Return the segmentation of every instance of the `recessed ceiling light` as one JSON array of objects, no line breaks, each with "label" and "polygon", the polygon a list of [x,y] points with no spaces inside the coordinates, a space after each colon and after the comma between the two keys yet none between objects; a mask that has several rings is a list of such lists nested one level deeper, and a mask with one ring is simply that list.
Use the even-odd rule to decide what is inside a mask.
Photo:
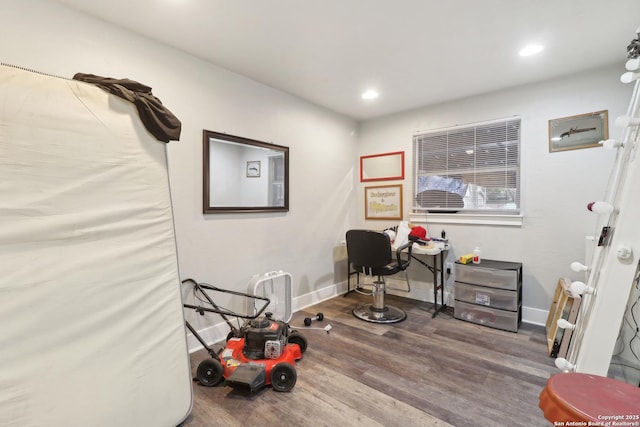
[{"label": "recessed ceiling light", "polygon": [[529,56],[537,54],[541,52],[544,48],[544,47],[540,45],[536,45],[532,44],[525,47],[519,51],[519,55],[522,56]]},{"label": "recessed ceiling light", "polygon": [[379,96],[378,92],[372,89],[370,89],[366,91],[361,95],[362,99],[369,100],[375,99]]}]

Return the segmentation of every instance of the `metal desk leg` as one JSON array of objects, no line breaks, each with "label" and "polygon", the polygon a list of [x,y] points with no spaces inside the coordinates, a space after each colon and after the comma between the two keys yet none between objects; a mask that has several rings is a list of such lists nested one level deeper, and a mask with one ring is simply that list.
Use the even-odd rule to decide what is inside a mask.
[{"label": "metal desk leg", "polygon": [[[413,259],[421,264],[431,271],[433,275],[434,299],[434,312],[432,316],[433,318],[446,307],[444,304],[444,297],[443,286],[444,282],[443,255],[443,251],[438,254],[432,255],[426,255],[433,259],[433,267],[426,262],[414,255],[411,255]],[[440,288],[441,294],[440,303],[438,303],[437,295]],[[438,280],[438,276],[440,276],[440,280]]]},{"label": "metal desk leg", "polygon": [[[443,250],[440,253],[434,256],[434,266],[433,270],[434,282],[434,312],[431,318],[435,318],[437,314],[446,308],[446,306],[444,303],[444,271]],[[440,290],[440,303],[439,308],[437,298],[438,290]],[[438,263],[438,256],[439,258],[439,266]]]}]

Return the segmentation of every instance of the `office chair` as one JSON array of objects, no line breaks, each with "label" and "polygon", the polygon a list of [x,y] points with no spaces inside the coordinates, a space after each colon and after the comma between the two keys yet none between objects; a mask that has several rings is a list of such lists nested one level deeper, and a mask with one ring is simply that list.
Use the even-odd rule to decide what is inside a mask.
[{"label": "office chair", "polygon": [[[409,241],[395,250],[395,261],[392,255],[392,248],[389,236],[385,233],[368,230],[349,230],[346,234],[347,253],[350,273],[352,268],[357,273],[378,278],[373,281],[371,293],[366,293],[373,296],[373,303],[357,305],[352,311],[356,318],[375,323],[393,323],[403,321],[406,317],[406,312],[396,307],[385,304],[385,297],[386,287],[384,276],[392,275],[406,270],[410,263],[413,242]],[[356,284],[356,292],[363,293],[359,290],[360,284]],[[406,250],[406,260],[400,255]]]}]

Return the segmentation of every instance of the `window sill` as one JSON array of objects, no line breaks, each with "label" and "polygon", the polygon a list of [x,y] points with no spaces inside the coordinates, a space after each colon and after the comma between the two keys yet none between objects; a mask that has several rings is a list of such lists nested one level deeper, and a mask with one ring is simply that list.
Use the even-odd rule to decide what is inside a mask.
[{"label": "window sill", "polygon": [[521,227],[523,222],[523,215],[517,215],[484,214],[458,213],[453,214],[433,213],[429,213],[422,212],[418,213],[411,213],[409,217],[410,223],[426,223],[451,224],[474,225],[489,225],[504,226]]}]

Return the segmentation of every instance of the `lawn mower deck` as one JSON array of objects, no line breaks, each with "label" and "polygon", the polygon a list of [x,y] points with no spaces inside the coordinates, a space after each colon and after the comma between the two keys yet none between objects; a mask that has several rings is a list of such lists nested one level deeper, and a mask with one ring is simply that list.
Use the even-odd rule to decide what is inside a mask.
[{"label": "lawn mower deck", "polygon": [[[295,366],[296,361],[302,359],[302,353],[299,344],[287,344],[279,357],[272,359],[262,359],[252,360],[247,358],[243,353],[245,338],[231,338],[219,356],[223,369],[223,375],[226,385],[248,389],[252,392],[270,384],[276,391],[289,391],[295,384],[297,377]],[[272,349],[274,356],[277,349]]]}]

